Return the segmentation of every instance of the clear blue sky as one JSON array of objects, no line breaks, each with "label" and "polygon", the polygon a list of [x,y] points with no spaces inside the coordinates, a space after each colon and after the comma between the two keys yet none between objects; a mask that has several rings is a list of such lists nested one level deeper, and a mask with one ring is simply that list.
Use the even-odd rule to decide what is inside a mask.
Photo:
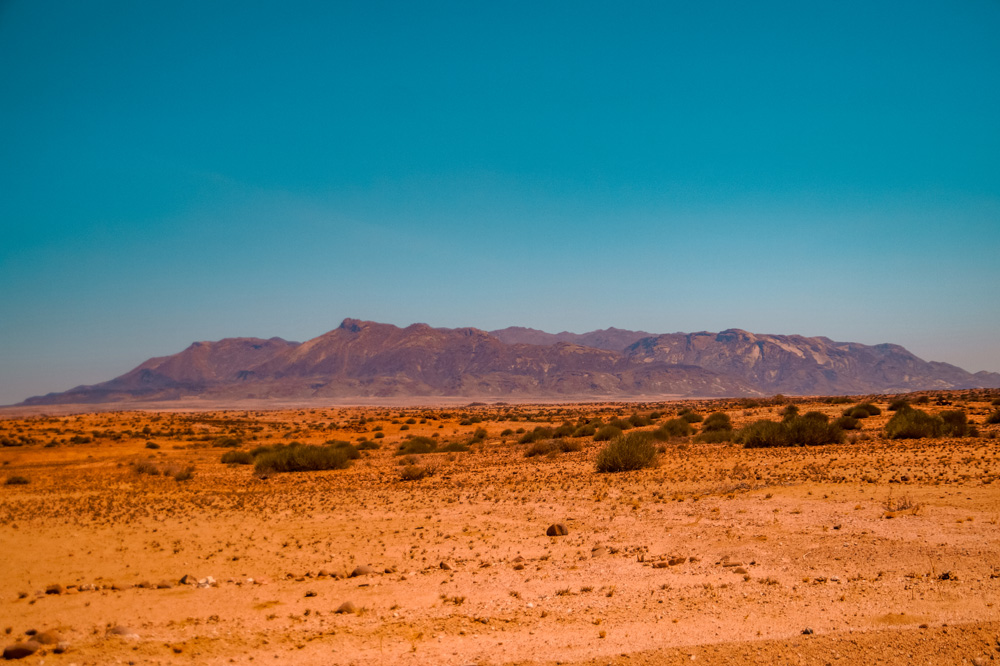
[{"label": "clear blue sky", "polygon": [[1000,8],[996,1],[886,2],[314,2],[139,2],[4,0],[0,13],[0,404],[117,376],[151,356],[175,353],[193,341],[243,335],[308,340],[349,316],[399,324],[496,328],[511,325],[580,332],[610,326],[665,332],[742,328],[761,333],[794,333],[867,343],[898,342],[925,359],[951,362],[973,371],[1000,370]]}]

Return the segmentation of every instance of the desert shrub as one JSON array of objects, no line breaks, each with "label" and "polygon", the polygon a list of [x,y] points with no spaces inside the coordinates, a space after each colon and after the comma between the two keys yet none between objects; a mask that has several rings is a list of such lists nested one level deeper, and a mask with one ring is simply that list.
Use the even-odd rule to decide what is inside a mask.
[{"label": "desert shrub", "polygon": [[547,455],[558,449],[555,442],[551,440],[545,440],[532,443],[530,447],[525,452],[525,457],[534,457]]},{"label": "desert shrub", "polygon": [[746,448],[763,448],[789,445],[788,432],[784,424],[764,419],[749,424],[740,430],[737,439]]},{"label": "desert shrub", "polygon": [[173,477],[175,481],[180,482],[187,481],[193,478],[194,474],[194,466],[189,466],[182,469],[172,470],[168,473]]},{"label": "desert shrub", "polygon": [[537,426],[532,430],[525,433],[519,440],[520,443],[530,443],[547,439],[552,439],[554,435],[553,429],[548,427],[541,426]]},{"label": "desert shrub", "polygon": [[851,399],[847,396],[835,396],[827,398],[825,402],[829,404],[847,404],[851,402]]},{"label": "desert shrub", "polygon": [[993,406],[1000,406],[1000,398],[995,398],[997,399],[992,400],[990,404]]},{"label": "desert shrub", "polygon": [[659,439],[668,439],[672,437],[683,437],[692,434],[694,430],[688,421],[682,418],[675,418],[665,421],[655,432],[655,436]]},{"label": "desert shrub", "polygon": [[615,438],[599,452],[596,462],[596,468],[598,472],[617,472],[637,470],[655,466],[657,453],[648,433],[635,432],[621,435]]},{"label": "desert shrub", "polygon": [[731,441],[735,435],[732,429],[728,430],[719,430],[704,432],[701,433],[694,438],[694,441],[705,443],[710,443],[714,444]]},{"label": "desert shrub", "polygon": [[604,425],[597,429],[593,437],[594,441],[609,441],[622,434],[622,430],[616,426],[608,424],[610,425]]},{"label": "desert shrub", "polygon": [[702,416],[696,412],[688,408],[685,408],[679,412],[678,417],[682,419],[688,423],[698,423],[704,420]]},{"label": "desert shrub", "polygon": [[474,431],[471,442],[478,442],[482,441],[486,439],[488,434],[484,428],[478,428]]},{"label": "desert shrub", "polygon": [[892,412],[909,409],[910,407],[909,402],[903,399],[895,399],[888,405],[887,410]]},{"label": "desert shrub", "polygon": [[235,448],[241,445],[243,441],[239,438],[230,436],[222,436],[224,437],[219,437],[213,440],[212,445],[213,447],[222,448]]},{"label": "desert shrub", "polygon": [[897,411],[885,426],[886,436],[891,439],[911,439],[940,437],[944,430],[944,423],[942,419],[932,416],[921,410],[912,408],[904,410]]},{"label": "desert shrub", "polygon": [[702,433],[712,432],[729,431],[733,429],[731,420],[728,415],[722,412],[716,412],[709,415],[705,420],[701,428]]},{"label": "desert shrub", "polygon": [[[379,444],[373,441],[365,440],[359,442],[355,448],[359,451],[368,450],[376,450],[380,448]],[[381,435],[383,433],[379,433],[375,436]]]},{"label": "desert shrub", "polygon": [[1000,424],[1000,409],[998,409],[989,414],[984,421],[985,424]]},{"label": "desert shrub", "polygon": [[20,475],[11,475],[5,480],[5,485],[26,485],[30,482],[28,478],[24,476]]},{"label": "desert shrub", "polygon": [[436,443],[432,438],[424,436],[415,436],[403,442],[396,451],[396,455],[420,454],[433,452],[437,448]]},{"label": "desert shrub", "polygon": [[860,423],[858,419],[848,415],[846,415],[837,419],[834,423],[835,425],[843,430],[856,430],[860,428]]},{"label": "desert shrub", "polygon": [[635,427],[640,427],[652,425],[652,420],[649,416],[641,415],[637,413],[633,413],[628,419],[630,424]]},{"label": "desert shrub", "polygon": [[590,437],[595,435],[597,429],[594,425],[590,424],[581,425],[574,430],[572,437]]},{"label": "desert shrub", "polygon": [[157,443],[151,441],[147,441],[145,444],[145,448],[153,450],[160,449],[160,445]]},{"label": "desert shrub", "polygon": [[352,458],[351,451],[357,454],[357,450],[350,446],[329,446],[303,445],[299,444],[282,447],[277,447],[256,457],[255,462],[255,472],[259,474],[344,469],[348,467]]},{"label": "desert shrub", "polygon": [[565,422],[553,431],[553,438],[560,438],[572,436],[576,428],[575,424]]},{"label": "desert shrub", "polygon": [[791,405],[787,405],[779,414],[783,417],[783,421],[787,421],[797,416],[799,412],[798,406],[790,404]]},{"label": "desert shrub", "polygon": [[501,437],[505,437],[510,436],[514,434],[513,430],[509,428],[505,428],[500,434]]},{"label": "desert shrub", "polygon": [[844,411],[844,415],[852,417],[856,419],[863,419],[881,414],[881,409],[870,403],[862,403]]},{"label": "desert shrub", "polygon": [[158,475],[160,471],[156,464],[151,461],[137,461],[133,466],[136,473],[141,474]]},{"label": "desert shrub", "polygon": [[248,465],[253,463],[253,456],[249,451],[236,450],[232,451],[228,451],[221,456],[221,463],[228,464]]},{"label": "desert shrub", "polygon": [[565,453],[581,451],[582,449],[582,444],[578,442],[573,441],[561,440],[558,445],[561,452]]},{"label": "desert shrub", "polygon": [[844,438],[843,431],[834,424],[830,424],[827,416],[818,412],[809,412],[802,416],[791,419],[783,424],[788,432],[788,441],[790,446],[816,446],[830,444],[841,443]]},{"label": "desert shrub", "polygon": [[944,424],[943,431],[944,436],[962,437],[970,435],[973,430],[968,422],[967,416],[964,411],[956,410],[942,411],[939,415]]},{"label": "desert shrub", "polygon": [[[438,450],[445,452],[466,452],[470,451],[470,446],[466,443],[456,442],[452,442],[447,444]],[[481,441],[480,440],[472,440],[473,443],[479,441]]]},{"label": "desert shrub", "polygon": [[633,428],[633,426],[631,422],[625,419],[619,418],[614,418],[609,421],[608,425],[615,427],[622,431],[626,431]]},{"label": "desert shrub", "polygon": [[402,469],[400,473],[400,481],[417,481],[433,474],[433,470],[429,467],[412,464],[407,464]]},{"label": "desert shrub", "polygon": [[928,404],[930,401],[929,397],[925,395],[921,396],[920,396],[914,400],[914,404]]},{"label": "desert shrub", "polygon": [[382,439],[385,437],[385,433],[381,431],[379,431],[374,434],[374,439]]}]

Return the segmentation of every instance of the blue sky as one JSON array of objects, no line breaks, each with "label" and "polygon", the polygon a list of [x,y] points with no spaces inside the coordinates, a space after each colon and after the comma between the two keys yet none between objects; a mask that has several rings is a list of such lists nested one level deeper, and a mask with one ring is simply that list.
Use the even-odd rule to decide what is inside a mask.
[{"label": "blue sky", "polygon": [[399,324],[496,328],[511,325],[581,332],[609,326],[664,332],[741,328],[763,333],[795,333],[868,343],[897,342],[925,359],[951,362],[967,369],[1000,371],[1000,6],[997,2],[676,3],[68,2],[6,0],[0,8],[0,404],[111,378],[152,356],[175,353],[193,341],[235,336],[312,338],[349,316]]}]

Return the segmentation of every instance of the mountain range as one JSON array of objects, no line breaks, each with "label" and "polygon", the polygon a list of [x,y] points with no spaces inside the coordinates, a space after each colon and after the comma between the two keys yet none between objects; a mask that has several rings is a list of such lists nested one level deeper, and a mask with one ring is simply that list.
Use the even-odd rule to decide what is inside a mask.
[{"label": "mountain range", "polygon": [[512,327],[488,332],[474,328],[434,328],[422,323],[404,327],[346,318],[338,328],[301,344],[277,338],[229,338],[214,342],[196,342],[177,354],[149,359],[128,373],[105,382],[27,399],[22,405],[164,401],[198,398],[229,401],[278,399],[285,400],[455,396],[502,398],[630,399],[639,398],[857,394],[1000,387],[1000,374],[983,372],[972,374],[950,364],[924,361],[898,345],[835,342],[825,337],[753,334],[736,328],[718,332],[655,334],[611,328],[580,334],[566,332],[552,334],[530,328]]}]

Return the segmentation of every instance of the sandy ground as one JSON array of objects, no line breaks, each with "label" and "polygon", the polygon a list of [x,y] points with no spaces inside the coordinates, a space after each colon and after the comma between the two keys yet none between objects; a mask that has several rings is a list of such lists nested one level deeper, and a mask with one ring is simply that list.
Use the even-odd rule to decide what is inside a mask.
[{"label": "sandy ground", "polygon": [[[658,468],[618,474],[598,474],[593,461],[604,443],[578,438],[582,450],[528,458],[515,430],[583,418],[649,413],[656,405],[575,405],[342,408],[182,413],[128,412],[13,418],[0,421],[0,436],[30,443],[0,448],[0,480],[23,475],[27,485],[0,485],[0,620],[5,646],[28,638],[25,632],[55,632],[64,646],[47,645],[24,662],[53,664],[166,663],[427,664],[818,664],[833,663],[984,664],[1000,656],[1000,426],[980,425],[981,437],[888,442],[879,435],[890,413],[866,419],[855,442],[814,448],[755,449],[677,439],[664,444]],[[219,437],[238,437],[242,449],[277,442],[369,439],[380,444],[345,470],[256,476],[251,465],[222,465]],[[410,435],[437,435],[441,442],[467,442],[478,427],[488,433],[467,452],[424,454],[408,461],[434,470],[426,479],[403,481],[397,445]],[[700,413],[725,410],[738,426],[782,409],[720,401],[694,404]],[[927,411],[960,407],[981,425],[994,396],[980,395]],[[175,472],[193,466],[190,480],[136,472],[140,461]],[[838,416],[846,405],[799,405]],[[552,523],[566,524],[568,536],[545,536]],[[661,423],[684,405],[660,405]],[[349,575],[362,564],[374,573]],[[356,611],[336,613],[349,600]]]}]

